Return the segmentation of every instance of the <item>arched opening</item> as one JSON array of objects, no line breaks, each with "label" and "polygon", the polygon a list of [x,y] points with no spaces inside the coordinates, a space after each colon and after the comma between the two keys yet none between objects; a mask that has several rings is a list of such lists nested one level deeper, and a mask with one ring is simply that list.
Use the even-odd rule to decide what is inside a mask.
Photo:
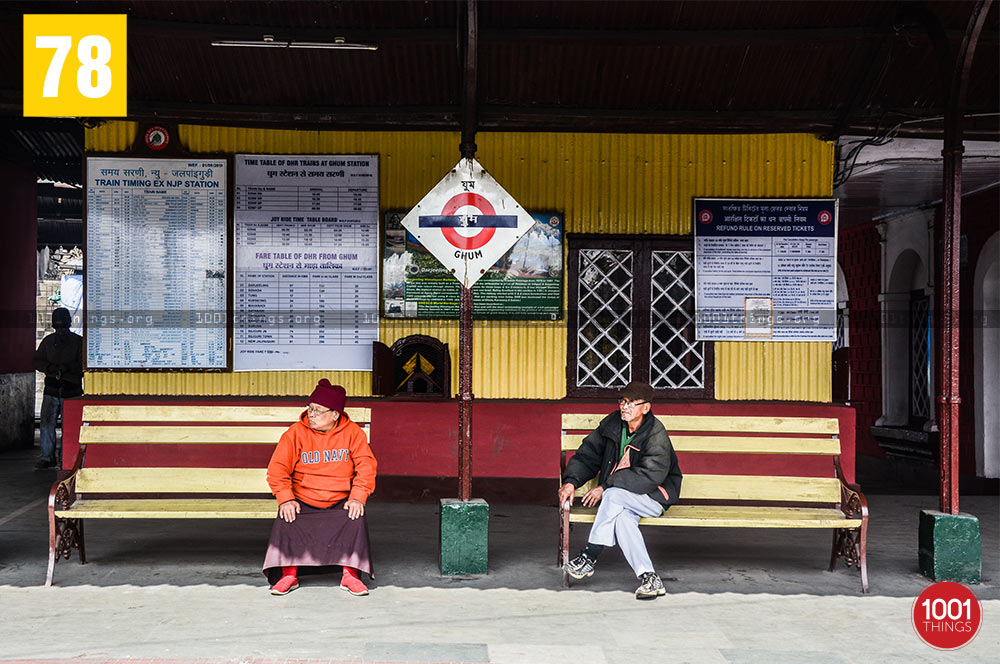
[{"label": "arched opening", "polygon": [[974,308],[977,319],[973,332],[976,463],[977,475],[992,478],[1000,477],[1000,413],[996,407],[1000,400],[998,385],[1000,381],[1000,328],[997,323],[1000,315],[1000,243],[1000,234],[994,233],[982,248],[977,262],[974,279]]},{"label": "arched opening", "polygon": [[884,415],[879,423],[883,425],[920,427],[933,420],[932,381],[931,377],[933,344],[930,337],[933,328],[930,324],[932,314],[931,299],[926,287],[927,281],[926,267],[917,252],[907,248],[899,254],[891,270],[886,291],[883,296],[883,359],[884,363],[883,386]]}]

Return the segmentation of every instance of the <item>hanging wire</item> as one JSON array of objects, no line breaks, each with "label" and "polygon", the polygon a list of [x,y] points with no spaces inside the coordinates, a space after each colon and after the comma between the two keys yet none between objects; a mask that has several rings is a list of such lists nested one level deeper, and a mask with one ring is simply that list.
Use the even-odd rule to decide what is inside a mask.
[{"label": "hanging wire", "polygon": [[845,143],[844,147],[853,146],[844,157],[837,157],[833,187],[838,187],[846,182],[850,177],[863,148],[870,146],[881,146],[890,143],[896,136],[903,122],[898,123],[880,134],[881,119],[875,129],[874,135],[868,138]]}]

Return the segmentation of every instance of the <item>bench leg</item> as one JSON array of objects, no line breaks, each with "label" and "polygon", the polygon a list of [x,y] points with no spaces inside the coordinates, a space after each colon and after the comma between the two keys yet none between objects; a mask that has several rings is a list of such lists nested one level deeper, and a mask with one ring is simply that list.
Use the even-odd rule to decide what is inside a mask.
[{"label": "bench leg", "polygon": [[78,551],[80,564],[85,564],[86,562],[85,548],[84,531],[84,520],[76,520],[78,533]]},{"label": "bench leg", "polygon": [[[562,568],[569,560],[569,546],[570,524],[569,518],[570,514],[569,510],[564,509],[560,506],[559,515],[560,519],[559,528],[559,553],[557,561],[558,565]],[[562,584],[564,588],[569,587],[569,575],[563,570],[562,575],[563,579]]]},{"label": "bench leg", "polygon": [[53,505],[50,505],[48,511],[49,539],[49,552],[46,578],[45,583],[45,587],[51,587],[56,559],[56,550],[57,532]]},{"label": "bench leg", "polygon": [[83,526],[82,521],[78,519],[54,517],[50,522],[50,540],[49,563],[46,583],[46,587],[51,585],[55,563],[61,558],[69,559],[73,549],[77,549],[81,564],[85,564],[85,554],[83,546]]},{"label": "bench leg", "polygon": [[830,572],[835,569],[837,559],[843,557],[847,567],[857,566],[861,574],[862,590],[866,594],[870,592],[868,581],[867,566],[867,519],[864,519],[861,527],[853,529],[838,529],[834,531],[833,548],[831,559]]},{"label": "bench leg", "polygon": [[832,572],[835,570],[838,557],[838,549],[840,534],[841,533],[840,529],[834,528],[832,532],[833,537],[832,541],[831,554],[829,566],[829,571]]},{"label": "bench leg", "polygon": [[870,593],[867,569],[867,517],[864,517],[861,528],[860,527],[859,550],[859,567],[861,574],[862,585],[863,593],[867,594]]}]

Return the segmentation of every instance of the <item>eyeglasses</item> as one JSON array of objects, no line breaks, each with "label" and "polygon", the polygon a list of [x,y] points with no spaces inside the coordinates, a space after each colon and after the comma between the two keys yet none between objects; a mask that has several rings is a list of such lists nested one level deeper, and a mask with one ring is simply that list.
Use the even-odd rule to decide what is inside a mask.
[{"label": "eyeglasses", "polygon": [[621,409],[631,409],[649,403],[648,401],[629,401],[625,399],[619,399],[618,404]]},{"label": "eyeglasses", "polygon": [[307,406],[307,412],[312,415],[320,416],[332,412],[332,409],[324,409],[322,410],[311,406]]}]

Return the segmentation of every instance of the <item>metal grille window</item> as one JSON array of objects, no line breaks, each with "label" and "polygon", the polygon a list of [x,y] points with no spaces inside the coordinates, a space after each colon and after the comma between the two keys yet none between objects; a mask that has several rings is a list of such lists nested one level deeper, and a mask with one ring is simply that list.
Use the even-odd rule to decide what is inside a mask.
[{"label": "metal grille window", "polygon": [[577,312],[577,341],[578,355],[576,384],[585,387],[607,388],[625,385],[631,380],[632,314],[633,252],[625,250],[583,249],[579,253],[579,296]]},{"label": "metal grille window", "polygon": [[918,291],[911,296],[910,305],[910,418],[912,422],[931,419],[930,383],[930,362],[929,317],[930,313],[929,298],[923,293]]},{"label": "metal grille window", "polygon": [[582,397],[610,397],[631,380],[647,381],[653,386],[658,398],[710,398],[714,396],[712,343],[695,341],[694,280],[693,252],[689,238],[663,237],[584,236],[571,234],[569,256],[570,300],[567,373],[567,395]]},{"label": "metal grille window", "polygon": [[849,347],[849,319],[847,309],[842,306],[838,306],[837,312],[836,329],[836,338],[831,349],[834,351]]},{"label": "metal grille window", "polygon": [[654,389],[675,388],[704,388],[704,342],[695,341],[694,272],[693,251],[652,251],[650,326],[650,383]]}]

